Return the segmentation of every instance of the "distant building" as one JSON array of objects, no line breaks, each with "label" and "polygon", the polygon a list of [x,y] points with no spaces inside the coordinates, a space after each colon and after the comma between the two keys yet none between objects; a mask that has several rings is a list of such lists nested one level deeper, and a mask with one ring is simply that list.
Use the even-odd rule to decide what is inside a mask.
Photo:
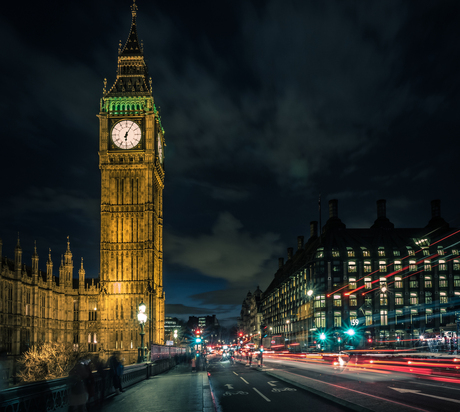
[{"label": "distant building", "polygon": [[258,345],[260,344],[261,332],[262,334],[263,314],[261,309],[262,297],[262,292],[258,285],[253,294],[249,290],[242,304],[242,307],[238,321],[238,330],[245,335],[253,342]]},{"label": "distant building", "polygon": [[183,322],[177,318],[173,317],[170,317],[166,316],[165,319],[165,341],[170,341],[174,340],[174,335],[175,335],[174,331],[177,331],[177,336],[176,340],[180,342],[182,338],[182,329],[184,322]]},{"label": "distant building", "polygon": [[212,345],[215,344],[220,343],[221,339],[221,329],[218,320],[215,314],[210,316],[204,316],[200,317],[190,316],[186,326],[189,331],[189,335],[193,335],[196,330],[198,329],[202,331],[202,335],[206,342]]},{"label": "distant building", "polygon": [[[336,350],[346,347],[364,347],[375,346],[398,347],[402,345],[432,345],[452,349],[457,343],[456,313],[460,314],[460,230],[451,228],[441,216],[439,199],[432,202],[432,218],[425,227],[413,229],[395,228],[386,215],[386,204],[384,200],[377,201],[377,219],[369,229],[348,229],[338,216],[338,200],[330,200],[329,205],[329,218],[318,237],[318,222],[311,222],[310,238],[304,245],[303,236],[299,236],[297,252],[288,247],[288,260],[280,258],[279,268],[270,284],[263,294],[262,309],[265,323],[274,335],[283,335],[291,350],[318,348],[318,344],[327,349]],[[346,333],[352,327],[357,333],[354,337]],[[322,332],[326,336],[323,342],[319,337]]]}]

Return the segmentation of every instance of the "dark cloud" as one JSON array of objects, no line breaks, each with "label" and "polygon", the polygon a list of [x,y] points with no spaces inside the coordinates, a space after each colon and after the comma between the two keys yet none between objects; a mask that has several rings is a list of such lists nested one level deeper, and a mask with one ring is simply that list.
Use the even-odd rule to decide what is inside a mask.
[{"label": "dark cloud", "polygon": [[[277,268],[277,257],[302,234],[308,235],[308,222],[318,219],[317,198],[322,192],[324,224],[328,198],[339,198],[339,215],[348,227],[368,227],[376,218],[375,200],[387,198],[387,216],[399,227],[424,227],[430,217],[429,201],[440,197],[443,216],[453,225],[459,225],[457,177],[460,172],[457,145],[460,82],[459,3],[453,0],[404,2],[289,1],[184,2],[180,1],[139,4],[138,25],[153,82],[154,97],[166,131],[166,177],[164,197],[164,272],[167,302],[193,308],[199,300],[203,313],[221,304],[236,305],[258,284],[266,287]],[[2,130],[2,200],[0,204],[0,227],[5,251],[14,249],[18,230],[25,245],[25,258],[37,238],[41,255],[64,249],[66,236],[70,234],[74,256],[84,256],[87,273],[98,274],[99,229],[98,111],[104,77],[110,85],[115,80],[118,39],[126,40],[131,20],[129,5],[123,0],[57,2],[51,10],[35,2],[8,2],[0,21],[3,52],[10,60],[0,68],[4,86],[1,107],[5,120]],[[219,316],[234,318],[239,311],[230,308]]]}]

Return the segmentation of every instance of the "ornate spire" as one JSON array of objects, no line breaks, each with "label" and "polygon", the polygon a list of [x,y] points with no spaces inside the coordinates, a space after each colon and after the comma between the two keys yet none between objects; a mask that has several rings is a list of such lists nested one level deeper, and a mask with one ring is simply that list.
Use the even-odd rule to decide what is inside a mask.
[{"label": "ornate spire", "polygon": [[38,255],[37,252],[36,240],[34,240],[34,251],[33,256],[37,256]]},{"label": "ornate spire", "polygon": [[83,267],[83,257],[81,257],[81,269],[85,269]]},{"label": "ornate spire", "polygon": [[20,240],[19,233],[18,231],[18,235],[16,249],[21,249],[20,244]]},{"label": "ornate spire", "polygon": [[70,240],[68,235],[67,238],[67,251],[70,251]]},{"label": "ornate spire", "polygon": [[132,21],[130,31],[127,39],[124,45],[120,42],[118,49],[118,61],[117,78],[111,88],[107,90],[104,86],[104,98],[117,97],[146,96],[151,97],[151,88],[148,87],[148,70],[144,59],[143,50],[143,46],[138,38],[136,20],[138,7],[135,2],[131,5]]},{"label": "ornate spire", "polygon": [[133,5],[131,7],[132,14],[133,18],[133,21],[136,17],[137,10],[138,8],[136,4],[135,5],[135,0],[133,0]]}]

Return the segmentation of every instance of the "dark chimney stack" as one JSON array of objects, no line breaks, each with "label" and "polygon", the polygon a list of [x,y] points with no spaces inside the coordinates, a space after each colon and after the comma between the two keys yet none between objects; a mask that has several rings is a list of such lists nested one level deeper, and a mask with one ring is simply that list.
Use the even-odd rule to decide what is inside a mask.
[{"label": "dark chimney stack", "polygon": [[298,236],[298,250],[302,249],[304,245],[304,236]]},{"label": "dark chimney stack", "polygon": [[432,218],[437,218],[441,217],[440,200],[441,199],[431,200],[431,206]]},{"label": "dark chimney stack", "polygon": [[318,233],[318,222],[316,221],[311,221],[310,224],[310,237],[313,238],[313,237],[317,237]]},{"label": "dark chimney stack", "polygon": [[381,199],[377,201],[377,218],[386,218],[386,201],[385,199]]},{"label": "dark chimney stack", "polygon": [[290,247],[288,249],[287,247],[288,258],[289,259],[287,260],[292,259],[293,255],[293,249],[294,248]]},{"label": "dark chimney stack", "polygon": [[279,268],[281,269],[283,267],[284,263],[284,259],[285,258],[281,257],[279,259]]},{"label": "dark chimney stack", "polygon": [[336,199],[333,199],[329,200],[329,218],[338,218],[338,200]]}]

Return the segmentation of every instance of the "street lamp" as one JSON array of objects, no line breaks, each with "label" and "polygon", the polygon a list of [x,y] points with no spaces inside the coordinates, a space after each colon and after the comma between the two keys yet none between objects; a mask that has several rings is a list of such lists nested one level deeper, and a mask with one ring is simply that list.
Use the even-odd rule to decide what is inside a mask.
[{"label": "street lamp", "polygon": [[290,341],[290,332],[289,328],[290,320],[288,319],[286,320],[287,328],[287,334],[288,340],[288,344],[289,346],[291,342]]},{"label": "street lamp", "polygon": [[141,333],[140,331],[141,339],[141,346],[139,349],[138,359],[138,363],[144,362],[145,361],[144,356],[144,336],[145,334],[144,329],[144,325],[147,319],[147,316],[145,312],[146,310],[146,306],[142,301],[139,305],[139,311],[137,315],[139,323],[141,327]]}]

